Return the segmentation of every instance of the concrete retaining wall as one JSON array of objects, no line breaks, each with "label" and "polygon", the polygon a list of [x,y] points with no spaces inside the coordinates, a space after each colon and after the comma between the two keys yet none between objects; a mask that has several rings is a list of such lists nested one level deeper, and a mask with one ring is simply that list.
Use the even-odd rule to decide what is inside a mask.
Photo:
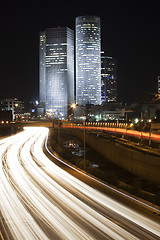
[{"label": "concrete retaining wall", "polygon": [[[145,179],[151,181],[155,183],[160,184],[160,155],[156,154],[153,154],[148,151],[145,151],[131,147],[127,146],[127,145],[107,140],[97,136],[94,134],[90,134],[86,133],[86,144],[88,145],[99,153],[106,158],[116,164],[132,173]],[[83,140],[83,130],[75,129],[63,129],[65,132],[73,135]]]}]

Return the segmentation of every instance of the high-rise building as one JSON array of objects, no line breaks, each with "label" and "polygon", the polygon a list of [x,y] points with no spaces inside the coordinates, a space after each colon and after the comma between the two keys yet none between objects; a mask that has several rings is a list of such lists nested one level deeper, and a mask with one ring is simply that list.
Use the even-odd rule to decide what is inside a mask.
[{"label": "high-rise building", "polygon": [[41,102],[45,103],[46,99],[46,79],[45,75],[46,73],[45,62],[46,64],[45,58],[46,44],[45,46],[46,42],[46,37],[45,32],[40,32],[40,41],[39,58],[39,98]]},{"label": "high-rise building", "polygon": [[40,82],[40,87],[39,91],[40,101],[45,103],[46,113],[49,115],[54,115],[55,118],[59,118],[63,119],[67,118],[68,114],[68,106],[74,102],[74,31],[66,27],[59,27],[57,28],[48,28],[44,31],[40,33],[40,79],[39,84]]},{"label": "high-rise building", "polygon": [[76,18],[76,103],[80,105],[92,104],[97,105],[101,105],[101,43],[100,22],[100,18],[96,16],[80,16]]},{"label": "high-rise building", "polygon": [[158,81],[158,94],[160,94],[160,77],[159,75],[157,79]]},{"label": "high-rise building", "polygon": [[111,57],[101,56],[101,90],[102,104],[106,102],[116,102],[117,100],[117,68],[116,59],[115,59]]}]

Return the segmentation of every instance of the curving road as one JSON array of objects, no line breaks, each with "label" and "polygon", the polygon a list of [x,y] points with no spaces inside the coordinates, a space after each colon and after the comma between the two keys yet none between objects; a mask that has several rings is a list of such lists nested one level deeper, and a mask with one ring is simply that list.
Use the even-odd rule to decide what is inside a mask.
[{"label": "curving road", "polygon": [[116,240],[127,239],[131,240],[134,239],[160,239],[160,225],[156,222],[136,212],[117,201],[86,184],[52,162],[43,152],[43,145],[49,130],[41,127],[28,127],[22,132],[13,136],[0,140],[0,215],[1,219],[0,224],[1,228],[0,235],[0,239],[11,239],[28,240],[39,239],[43,240],[48,239],[63,239],[67,240],[88,239],[118,239]]}]

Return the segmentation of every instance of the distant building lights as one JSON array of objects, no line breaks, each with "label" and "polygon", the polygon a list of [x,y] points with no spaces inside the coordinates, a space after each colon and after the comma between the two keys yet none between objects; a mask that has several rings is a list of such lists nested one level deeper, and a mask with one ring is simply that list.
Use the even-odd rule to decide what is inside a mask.
[{"label": "distant building lights", "polygon": [[137,124],[139,120],[137,117],[134,121],[135,123],[136,124]]}]

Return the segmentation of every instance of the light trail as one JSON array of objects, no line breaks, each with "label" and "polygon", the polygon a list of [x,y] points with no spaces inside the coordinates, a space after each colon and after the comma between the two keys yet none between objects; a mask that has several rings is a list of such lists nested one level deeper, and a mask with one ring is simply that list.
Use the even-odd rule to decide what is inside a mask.
[{"label": "light trail", "polygon": [[93,180],[98,183],[99,183],[104,186],[121,195],[138,203],[150,209],[159,214],[160,214],[160,210],[150,205],[135,198],[125,193],[118,190],[117,189],[110,186],[103,182],[102,182],[88,174],[84,172],[82,172],[76,168],[60,159],[54,155],[50,152],[47,146],[48,137],[47,136],[45,143],[45,147],[49,154],[51,155],[55,158],[60,162],[62,162],[62,163],[70,168],[71,168],[75,171],[76,171]]},{"label": "light trail", "polygon": [[43,152],[43,145],[48,133],[48,128],[27,128],[22,132],[11,137],[0,141],[0,194],[1,198],[0,205],[0,210],[5,221],[4,225],[9,229],[9,239],[43,239],[74,239],[130,239],[160,239],[160,233],[159,224],[155,221],[149,219],[114,200],[91,187],[76,178],[49,160]]},{"label": "light trail", "polygon": [[0,236],[2,240],[4,240],[2,233],[0,231]]},{"label": "light trail", "polygon": [[[128,128],[126,132],[126,129],[121,128],[107,127],[91,127],[85,126],[86,129],[91,130],[96,130],[110,132],[116,134],[120,134],[124,135],[133,136],[133,137],[141,139],[141,138],[146,139],[152,138],[150,139],[157,142],[160,142],[160,135],[158,134],[151,133],[151,137],[150,135],[149,137],[150,133],[148,132],[141,132],[134,130],[129,130]],[[62,125],[63,128],[75,128],[84,129],[84,127],[82,126],[72,126]]]}]

